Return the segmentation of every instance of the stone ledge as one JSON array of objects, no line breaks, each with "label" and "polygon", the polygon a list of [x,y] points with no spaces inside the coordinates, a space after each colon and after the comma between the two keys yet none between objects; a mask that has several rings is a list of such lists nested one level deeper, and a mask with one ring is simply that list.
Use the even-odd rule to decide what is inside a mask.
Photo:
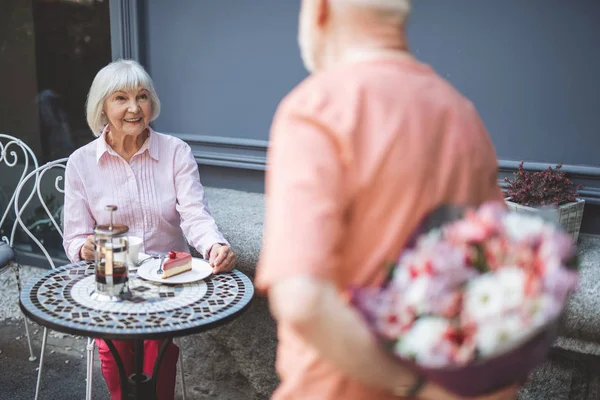
[{"label": "stone ledge", "polygon": [[[193,371],[196,377],[209,377],[218,381],[228,380],[240,390],[245,389],[246,399],[251,400],[267,399],[278,385],[278,379],[274,368],[277,342],[276,325],[270,314],[266,298],[257,296],[248,310],[241,316],[227,325],[196,336],[185,338],[181,341],[185,356],[186,370]],[[264,195],[226,189],[206,188],[206,194],[210,210],[220,229],[231,244],[237,256],[237,268],[253,280],[262,241],[264,210]]]},{"label": "stone ledge", "polygon": [[264,194],[250,193],[226,189],[206,188],[207,201],[212,214],[225,237],[229,240],[237,255],[237,268],[253,279],[261,246],[264,214]]},{"label": "stone ledge", "polygon": [[576,346],[572,343],[580,342],[582,349],[590,347],[586,343],[597,343],[600,350],[600,338],[598,334],[600,330],[600,315],[597,311],[600,307],[600,235],[580,235],[579,248],[581,270],[580,271],[580,286],[569,300],[562,319],[561,336],[573,340],[569,342],[571,347]]}]

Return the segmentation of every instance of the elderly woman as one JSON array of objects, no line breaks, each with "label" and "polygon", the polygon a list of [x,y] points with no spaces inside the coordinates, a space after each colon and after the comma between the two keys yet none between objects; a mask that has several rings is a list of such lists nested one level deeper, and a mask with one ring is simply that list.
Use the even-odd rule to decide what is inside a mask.
[{"label": "elderly woman", "polygon": [[[186,240],[209,261],[215,273],[231,271],[235,261],[235,256],[210,214],[199,177],[198,167],[189,146],[180,139],[153,131],[148,124],[159,116],[160,103],[151,78],[139,64],[133,61],[119,60],[108,65],[98,72],[89,91],[86,114],[88,123],[97,139],[70,155],[65,174],[65,205],[64,248],[71,261],[94,260],[93,230],[96,225],[108,223],[109,216],[105,209],[108,204],[118,205],[118,211],[115,217],[119,222],[129,226],[130,234],[143,238],[142,252],[190,251]],[[168,348],[159,372],[158,395],[160,400],[173,399],[176,375],[176,366],[179,350],[172,342]],[[113,400],[121,398],[118,370],[105,342],[97,339],[103,373]],[[150,375],[157,355],[160,341],[145,341],[144,372]],[[124,363],[127,374],[132,373],[133,344],[129,342],[114,342]]]}]

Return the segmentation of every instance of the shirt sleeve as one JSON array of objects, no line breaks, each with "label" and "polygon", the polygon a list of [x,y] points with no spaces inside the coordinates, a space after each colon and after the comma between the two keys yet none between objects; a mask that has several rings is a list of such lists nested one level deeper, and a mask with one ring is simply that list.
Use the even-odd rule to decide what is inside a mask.
[{"label": "shirt sleeve", "polygon": [[345,169],[339,138],[324,125],[307,117],[288,115],[273,123],[268,159],[268,168],[266,180],[266,211],[263,244],[255,283],[259,291],[266,292],[272,284],[294,276],[307,275],[330,281],[336,281],[336,271],[341,261],[340,247],[345,226],[344,218],[346,206]]},{"label": "shirt sleeve", "polygon": [[66,166],[65,175],[64,226],[64,231],[63,246],[67,256],[71,262],[75,262],[80,261],[80,250],[89,235],[92,235],[96,222],[93,217],[90,209],[88,200],[83,182],[72,159],[69,159]]},{"label": "shirt sleeve", "polygon": [[181,227],[189,243],[207,259],[209,254],[210,248],[216,243],[230,245],[219,230],[216,223],[211,215],[206,198],[204,189],[200,181],[198,166],[189,146],[182,142],[177,156],[175,160],[175,184],[177,200],[176,208],[181,217]]}]

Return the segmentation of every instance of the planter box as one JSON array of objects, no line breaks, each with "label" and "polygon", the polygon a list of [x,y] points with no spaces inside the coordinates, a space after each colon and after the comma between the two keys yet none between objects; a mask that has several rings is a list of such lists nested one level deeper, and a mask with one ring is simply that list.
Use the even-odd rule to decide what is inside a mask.
[{"label": "planter box", "polygon": [[[578,198],[575,202],[564,204],[555,208],[557,215],[557,219],[566,231],[573,236],[573,240],[577,243],[579,236],[584,209],[585,201],[586,200]],[[511,211],[536,213],[541,211],[537,208],[518,204],[510,201],[510,197],[505,199],[505,201]]]}]

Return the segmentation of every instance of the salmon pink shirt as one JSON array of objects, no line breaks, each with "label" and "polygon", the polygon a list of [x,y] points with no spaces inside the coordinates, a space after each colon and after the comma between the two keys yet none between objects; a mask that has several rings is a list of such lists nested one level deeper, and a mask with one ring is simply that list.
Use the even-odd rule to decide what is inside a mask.
[{"label": "salmon pink shirt", "polygon": [[[341,298],[351,285],[378,285],[384,277],[387,263],[396,259],[410,234],[425,214],[442,204],[476,205],[491,199],[502,201],[502,194],[497,183],[497,162],[495,150],[473,104],[427,66],[408,56],[355,61],[309,76],[283,100],[275,115],[271,132],[266,188],[266,213],[263,249],[257,270],[256,285],[265,294],[273,284],[299,276],[312,276],[337,285]],[[273,400],[385,400],[398,398],[383,390],[362,385],[325,360],[290,327],[280,322],[277,362],[281,383],[273,396]]]},{"label": "salmon pink shirt", "polygon": [[64,234],[63,245],[69,259],[73,261],[80,260],[79,252],[88,235],[92,235],[95,226],[111,222],[109,212],[105,211],[105,205],[116,205],[119,209],[114,213],[113,222],[128,225],[130,235],[143,238],[142,253],[177,251],[190,252],[186,240],[206,258],[212,245],[217,243],[228,244],[218,228],[210,213],[196,162],[189,145],[178,138],[150,130],[150,134],[140,150],[127,162],[107,144],[105,130],[99,138],[74,152],[69,158],[65,173]]}]

